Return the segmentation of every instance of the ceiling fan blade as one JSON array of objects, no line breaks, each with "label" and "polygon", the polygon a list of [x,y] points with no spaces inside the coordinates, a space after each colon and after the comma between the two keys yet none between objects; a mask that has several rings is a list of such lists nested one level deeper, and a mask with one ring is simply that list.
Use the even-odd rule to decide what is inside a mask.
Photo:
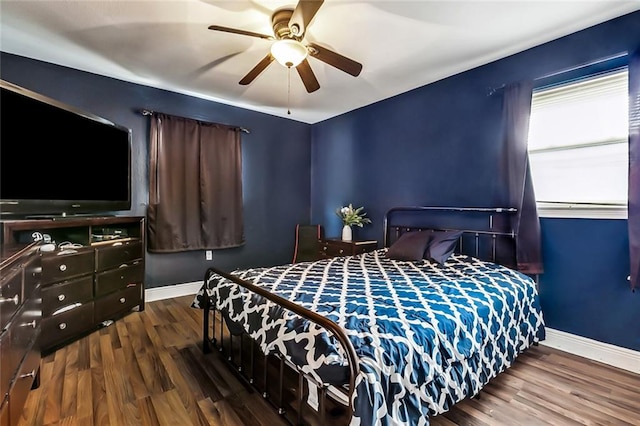
[{"label": "ceiling fan blade", "polygon": [[313,43],[308,44],[308,50],[310,55],[322,61],[347,73],[353,76],[358,76],[362,69],[362,64],[330,50]]},{"label": "ceiling fan blade", "polygon": [[319,89],[320,87],[319,83],[313,72],[307,59],[304,59],[296,68],[308,93],[311,93]]},{"label": "ceiling fan blade", "polygon": [[246,75],[240,80],[239,84],[244,85],[248,85],[263,71],[274,61],[274,57],[269,53]]},{"label": "ceiling fan blade", "polygon": [[299,0],[293,12],[288,24],[290,30],[293,36],[301,38],[303,37],[307,27],[325,0]]},{"label": "ceiling fan blade", "polygon": [[276,39],[272,36],[267,35],[238,29],[226,27],[216,25],[212,25],[207,28],[213,30],[227,32],[237,34],[250,36],[270,40]]}]

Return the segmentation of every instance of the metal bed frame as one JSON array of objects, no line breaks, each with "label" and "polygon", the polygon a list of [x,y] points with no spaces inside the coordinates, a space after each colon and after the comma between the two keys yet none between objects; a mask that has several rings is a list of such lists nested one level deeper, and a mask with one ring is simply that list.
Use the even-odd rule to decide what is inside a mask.
[{"label": "metal bed frame", "polygon": [[[356,378],[359,373],[358,357],[351,342],[342,328],[335,323],[320,315],[255,285],[219,269],[211,267],[205,273],[205,285],[212,274],[216,274],[245,288],[324,328],[338,340],[347,358],[349,374],[348,384],[339,388],[322,383],[317,383],[297,367],[290,364],[280,354],[262,355],[263,360],[257,361],[254,341],[249,337],[249,349],[244,342],[243,333],[235,337],[226,326],[225,322],[210,303],[210,299],[205,292],[203,311],[203,332],[202,349],[204,353],[210,353],[213,345],[240,376],[274,406],[282,417],[291,424],[304,424],[305,419],[304,412],[305,401],[304,380],[310,386],[315,384],[319,396],[316,422],[322,425],[326,424],[327,406],[327,398],[339,405],[348,401],[346,417],[351,418],[351,402]],[[417,207],[412,206],[391,208],[384,217],[384,247],[389,247],[402,233],[417,230],[428,230],[463,231],[455,252],[466,254],[499,263],[497,256],[499,239],[504,238],[515,241],[515,234],[512,228],[512,219],[517,210],[513,208],[426,207]],[[425,219],[419,220],[419,224],[409,216],[418,214],[435,216],[450,215],[476,216],[476,226],[463,229],[450,226],[446,219],[440,225],[437,219],[425,227]],[[297,408],[292,419],[284,401],[284,392],[290,391],[285,374],[297,374],[296,402]],[[275,399],[269,391],[268,380],[268,372],[273,369],[274,359],[277,371],[277,387]],[[260,378],[256,373],[256,365],[259,361],[263,364]],[[262,389],[257,384],[259,378],[263,385]],[[306,397],[312,392],[309,388]],[[239,343],[233,344],[239,338]],[[336,424],[335,418],[331,424]]]}]

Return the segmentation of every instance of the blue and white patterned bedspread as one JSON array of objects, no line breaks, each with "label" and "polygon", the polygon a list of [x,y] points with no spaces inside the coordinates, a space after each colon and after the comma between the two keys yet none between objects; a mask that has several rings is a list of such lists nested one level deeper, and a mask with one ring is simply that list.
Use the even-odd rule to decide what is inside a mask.
[{"label": "blue and white patterned bedspread", "polygon": [[[385,257],[386,249],[380,249],[370,253],[281,266],[233,271],[234,275],[299,304],[330,319],[345,329],[359,358],[360,371],[352,399],[353,425],[429,424],[429,416],[447,411],[458,401],[478,393],[489,380],[510,366],[518,354],[535,342],[544,340],[544,323],[535,283],[527,276],[502,266],[461,255],[453,255],[443,266],[427,261],[395,261]],[[277,350],[306,373],[323,383],[340,384],[346,377],[346,358],[338,342],[324,330],[230,281],[216,275],[211,277],[195,298],[192,306],[201,307],[205,287],[214,305],[230,320],[241,325],[259,344],[265,354]]]}]

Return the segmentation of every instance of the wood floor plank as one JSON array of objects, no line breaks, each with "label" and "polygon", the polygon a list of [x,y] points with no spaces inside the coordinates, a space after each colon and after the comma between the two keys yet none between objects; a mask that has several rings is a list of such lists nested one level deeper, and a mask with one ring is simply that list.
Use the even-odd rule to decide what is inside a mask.
[{"label": "wood floor plank", "polygon": [[86,370],[90,369],[91,365],[91,361],[90,340],[86,338],[77,340],[77,359],[76,357],[77,367],[78,371]]},{"label": "wood floor plank", "polygon": [[81,419],[91,420],[88,424],[93,424],[93,402],[91,396],[93,395],[92,386],[92,378],[90,369],[83,369],[78,372],[77,388],[75,397],[77,401],[76,406],[77,417]]},{"label": "wood floor plank", "polygon": [[128,324],[124,322],[120,322],[125,326],[117,330],[127,334],[121,337],[122,349],[116,353],[116,363],[121,366],[121,369],[127,377],[136,399],[144,398],[150,395],[149,391],[144,381],[137,357],[136,357],[128,330]]},{"label": "wood floor plank", "polygon": [[[44,357],[41,362],[41,387],[31,391],[18,426],[78,425],[83,426],[207,426],[279,426],[287,424],[266,401],[231,370],[218,352],[203,354],[201,349],[202,311],[191,307],[192,295],[147,303],[145,311],[133,313]],[[512,366],[485,386],[478,398],[461,401],[447,412],[429,419],[432,426],[499,426],[640,425],[640,376],[544,346],[537,346],[521,354]],[[257,377],[261,376],[262,363],[257,363]]]},{"label": "wood floor plank", "polygon": [[90,358],[90,368],[101,368],[102,364],[101,354],[100,347],[100,333],[96,331],[90,334],[88,338],[89,342]]},{"label": "wood floor plank", "polygon": [[203,414],[209,425],[213,425],[220,426],[224,425],[223,421],[214,402],[209,398],[198,400],[198,404]]},{"label": "wood floor plank", "polygon": [[111,423],[109,417],[106,390],[104,382],[104,375],[102,366],[96,366],[91,368],[91,387],[92,393],[93,415],[94,426],[109,426]]},{"label": "wood floor plank", "polygon": [[165,369],[157,354],[147,353],[137,359],[141,370],[143,379],[150,394],[151,395],[164,392],[172,389],[174,385],[169,378]]},{"label": "wood floor plank", "polygon": [[[515,410],[511,404],[505,402],[488,392],[481,392],[480,397],[466,400],[460,407],[462,410],[465,404],[476,407],[477,409],[482,411],[492,419],[492,424],[507,424],[511,423],[515,426],[519,423],[515,421],[521,416],[520,410]],[[513,395],[509,399],[510,403],[513,399]],[[526,418],[525,421],[529,421]]]},{"label": "wood floor plank", "polygon": [[127,328],[130,334],[131,343],[137,358],[141,358],[148,351],[152,351],[154,347],[152,342],[142,321],[142,319],[148,310],[144,310],[144,314],[131,314],[127,317],[135,316],[138,320],[129,322]]},{"label": "wood floor plank", "polygon": [[126,392],[120,384],[119,376],[121,376],[116,366],[112,343],[112,337],[108,334],[102,334],[100,339],[103,367],[103,381],[106,399],[106,404],[110,421],[119,424],[123,424],[126,422],[123,416],[124,415],[121,408],[126,402]]},{"label": "wood floor plank", "polygon": [[180,398],[175,389],[164,392],[155,394],[151,396],[153,407],[161,426],[190,425],[192,424],[189,416],[181,402]]},{"label": "wood floor plank", "polygon": [[170,378],[174,384],[182,404],[189,414],[194,425],[207,424],[204,421],[204,417],[197,403],[195,396],[196,395],[190,387],[188,382],[184,379],[184,375],[175,362],[175,358],[180,355],[173,353],[176,352],[175,348],[170,346],[164,350],[159,352],[161,361],[163,364]]},{"label": "wood floor plank", "polygon": [[77,398],[78,380],[79,376],[76,370],[72,372],[69,372],[64,375],[64,381],[62,389],[62,395],[60,415],[63,418],[74,417],[77,412]]},{"label": "wood floor plank", "polygon": [[161,341],[166,342],[164,346],[171,346],[184,347],[185,344],[188,344],[188,336],[185,336],[179,332],[173,324],[163,324],[161,325],[156,325],[154,328],[158,336]]},{"label": "wood floor plank", "polygon": [[46,406],[44,414],[44,424],[53,423],[59,421],[61,417],[62,396],[63,392],[67,348],[62,348],[53,354],[52,371],[49,380],[51,382],[45,397],[46,401]]},{"label": "wood floor plank", "polygon": [[[563,380],[558,376],[551,374],[534,374],[535,371],[514,370],[512,374],[526,377],[529,385],[525,390],[534,392],[548,404],[552,404],[556,407],[563,409],[563,415],[569,417],[572,411],[580,412],[579,416],[584,416],[597,422],[604,424],[612,418],[596,409],[592,408],[580,398],[569,398],[575,385],[571,379]],[[550,384],[560,392],[554,392],[548,389]],[[603,386],[594,383],[593,386]],[[571,418],[576,419],[573,415]]]},{"label": "wood floor plank", "polygon": [[140,417],[140,424],[144,426],[159,426],[160,424],[154,409],[152,401],[150,396],[148,396],[137,400],[137,404],[138,410]]}]

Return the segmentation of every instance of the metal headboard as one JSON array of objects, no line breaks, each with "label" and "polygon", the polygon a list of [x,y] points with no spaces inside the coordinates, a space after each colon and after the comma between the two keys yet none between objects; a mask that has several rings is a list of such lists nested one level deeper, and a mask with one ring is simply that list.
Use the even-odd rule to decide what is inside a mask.
[{"label": "metal headboard", "polygon": [[405,206],[392,208],[386,214],[384,220],[384,247],[388,247],[400,237],[403,233],[417,230],[424,231],[461,231],[462,235],[459,239],[455,252],[465,254],[511,267],[516,266],[515,255],[515,240],[516,234],[513,228],[513,221],[517,208],[449,207]]}]

